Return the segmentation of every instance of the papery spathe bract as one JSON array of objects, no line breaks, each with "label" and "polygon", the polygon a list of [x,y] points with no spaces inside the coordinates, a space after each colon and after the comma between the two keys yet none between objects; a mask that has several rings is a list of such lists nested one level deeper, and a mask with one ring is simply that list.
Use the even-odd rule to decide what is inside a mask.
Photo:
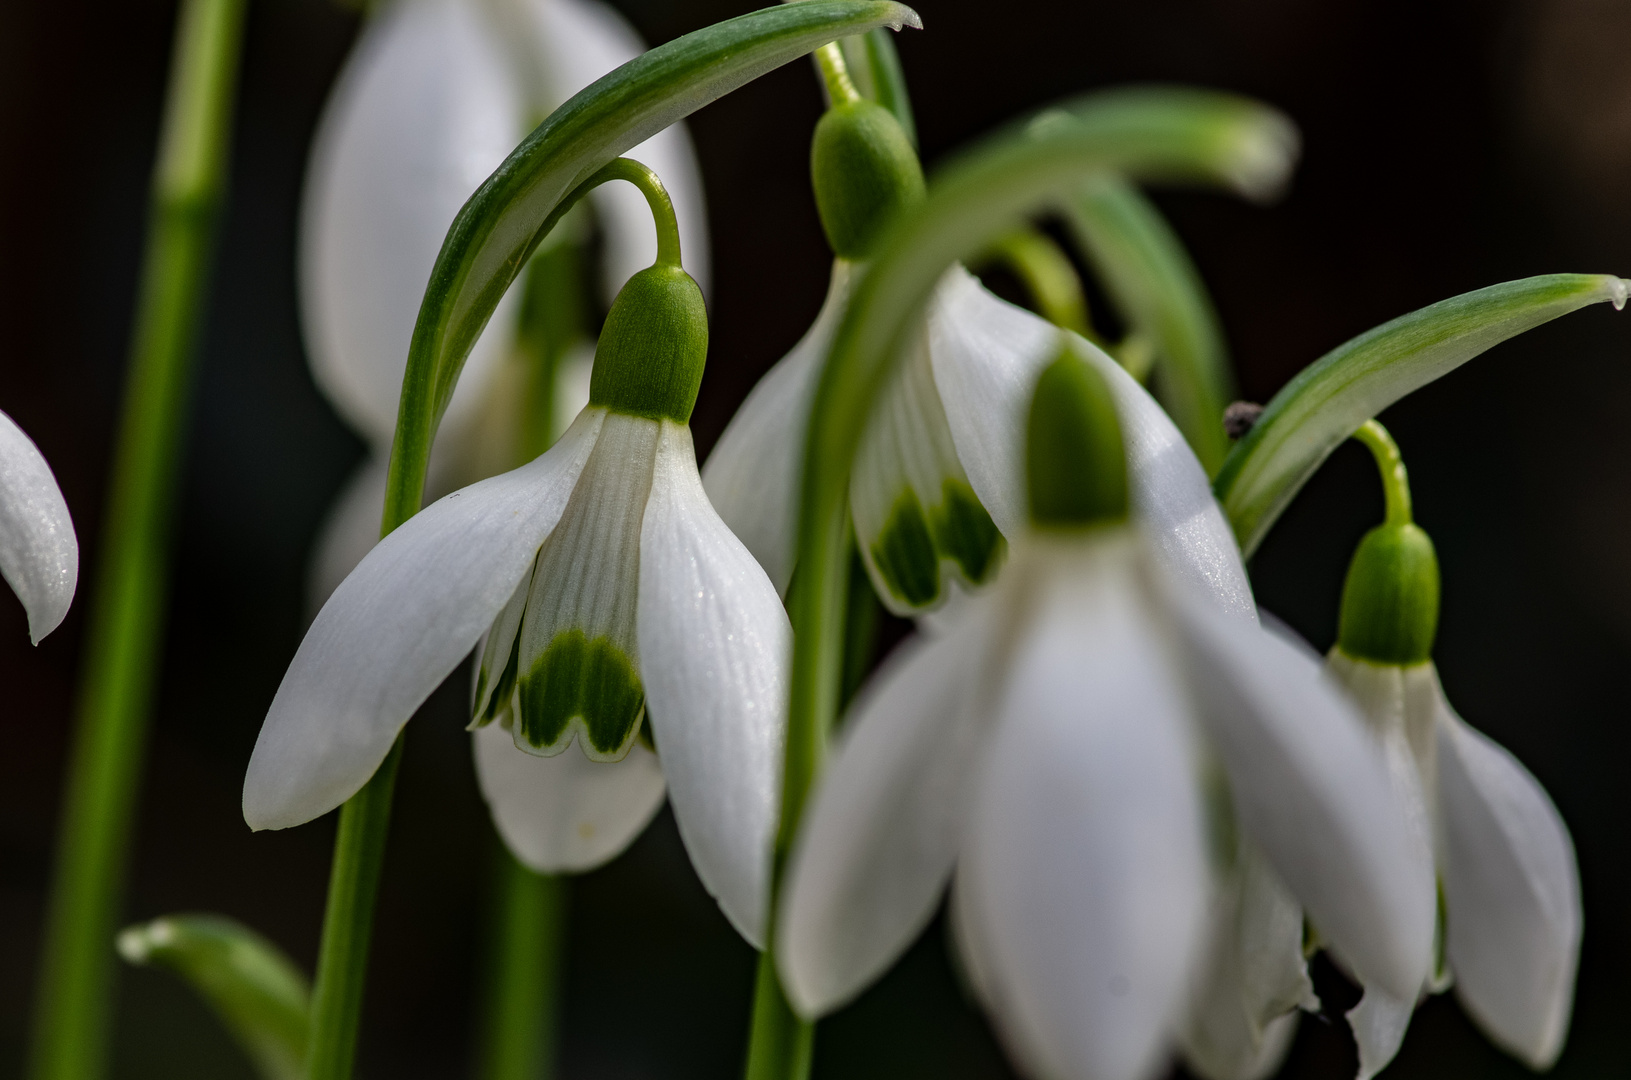
[{"label": "papery spathe bract", "polygon": [[0,411],[0,574],[22,603],[28,618],[30,638],[36,645],[61,624],[74,598],[78,574],[78,543],[68,508],[48,463],[27,434],[7,415]]}]

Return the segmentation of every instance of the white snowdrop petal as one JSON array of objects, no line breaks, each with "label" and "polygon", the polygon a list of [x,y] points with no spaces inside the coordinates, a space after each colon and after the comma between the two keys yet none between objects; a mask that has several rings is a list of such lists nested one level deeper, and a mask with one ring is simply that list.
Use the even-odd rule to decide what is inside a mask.
[{"label": "white snowdrop petal", "polygon": [[1194,993],[1189,1017],[1181,1032],[1182,1047],[1191,1071],[1208,1080],[1257,1080],[1275,1070],[1284,1055],[1294,1023],[1283,1022],[1298,1008],[1318,1008],[1303,953],[1303,912],[1254,845],[1245,842],[1216,902],[1210,954]]},{"label": "white snowdrop petal", "polygon": [[697,471],[689,428],[665,420],[642,531],[637,629],[648,713],[680,832],[699,877],[738,931],[757,948],[764,944],[770,883],[770,859],[778,819],[788,702],[792,630],[775,589],[750,553],[722,522],[709,503]]},{"label": "white snowdrop petal", "polygon": [[[379,447],[390,445],[410,338],[435,258],[458,209],[525,133],[525,105],[502,51],[477,5],[455,0],[403,0],[369,22],[325,109],[313,147],[301,208],[300,299],[309,354],[317,384],[353,425]],[[471,353],[443,424],[455,436],[475,408],[507,348],[519,290],[511,291]]]},{"label": "white snowdrop petal", "polygon": [[1402,998],[1414,995],[1426,978],[1431,957],[1436,905],[1432,874],[1395,795],[1385,763],[1353,707],[1300,649],[1218,610],[1217,606],[1179,582],[1167,584],[1189,660],[1187,669],[1214,745],[1229,774],[1234,802],[1243,829],[1264,852],[1293,895],[1303,904],[1323,939],[1333,944],[1361,980]]},{"label": "white snowdrop petal", "polygon": [[909,946],[932,917],[953,866],[971,765],[990,720],[977,690],[993,646],[994,605],[984,597],[943,637],[904,642],[867,684],[834,745],[807,807],[784,881],[775,953],[789,1001],[804,1015],[816,1018],[847,1002],[887,969]]},{"label": "white snowdrop petal", "polygon": [[69,511],[50,467],[33,442],[10,417],[0,411],[0,574],[22,603],[28,618],[30,637],[36,645],[63,621],[75,595],[78,572],[78,544]]},{"label": "white snowdrop petal", "polygon": [[661,808],[666,788],[657,756],[638,743],[619,763],[594,762],[574,751],[547,758],[517,750],[509,733],[495,723],[472,733],[478,780],[499,834],[519,862],[540,873],[585,872],[611,860],[628,847]]},{"label": "white snowdrop petal", "polygon": [[758,382],[732,418],[703,465],[702,478],[708,497],[725,523],[757,559],[780,594],[784,594],[791,579],[795,557],[797,513],[808,416],[825,354],[848,299],[853,264],[835,259],[827,297],[815,321],[792,350]]},{"label": "white snowdrop petal", "polygon": [[1357,1045],[1359,1060],[1358,1080],[1369,1080],[1391,1063],[1402,1044],[1415,1008],[1416,995],[1398,999],[1374,986],[1367,986],[1359,1004],[1346,1015]]},{"label": "white snowdrop petal", "polygon": [[1580,888],[1574,849],[1566,826],[1541,785],[1510,753],[1460,720],[1445,702],[1438,723],[1442,877],[1447,909],[1447,951],[1459,999],[1489,1037],[1536,1069],[1547,1069],[1557,1058],[1568,1030],[1582,927]]},{"label": "white snowdrop petal", "polygon": [[[1041,370],[1059,354],[1064,332],[1033,314],[997,298],[959,267],[943,277],[930,312],[930,340],[936,380],[959,456],[971,484],[1000,530],[1010,538],[1025,520],[1023,455],[1029,403]],[[1172,573],[1204,588],[1223,609],[1254,620],[1255,606],[1238,547],[1202,468],[1184,438],[1158,403],[1110,357],[1078,336],[1074,347],[1106,376],[1115,399],[1127,449],[1131,500],[1135,517],[1141,520],[1161,562]]]},{"label": "white snowdrop petal", "polygon": [[1029,1076],[1135,1080],[1155,1075],[1186,1004],[1191,974],[1202,946],[1210,884],[1193,720],[1166,645],[1124,556],[1095,544],[1091,564],[1053,575],[1039,616],[1017,641],[990,753],[978,778],[958,878],[974,899],[966,913],[987,994],[1006,1044]]},{"label": "white snowdrop petal", "polygon": [[250,760],[242,804],[246,821],[253,829],[282,828],[309,821],[345,801],[369,779],[414,711],[466,656],[505,604],[561,514],[599,432],[604,412],[588,409],[556,445],[529,465],[460,490],[429,506],[379,543],[325,604],[301,644],[275,696]]}]

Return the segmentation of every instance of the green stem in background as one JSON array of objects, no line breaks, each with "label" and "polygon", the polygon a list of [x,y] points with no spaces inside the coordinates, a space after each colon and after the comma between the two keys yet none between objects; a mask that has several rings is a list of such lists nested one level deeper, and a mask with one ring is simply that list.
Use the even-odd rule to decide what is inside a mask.
[{"label": "green stem in background", "polygon": [[892,33],[884,30],[873,30],[866,34],[843,38],[840,43],[851,77],[862,96],[882,106],[894,115],[915,150],[918,145],[915,120],[905,79]]},{"label": "green stem in background", "polygon": [[1230,521],[1244,556],[1250,557],[1289,502],[1330,453],[1365,422],[1402,397],[1444,375],[1502,341],[1585,306],[1603,302],[1622,308],[1631,292],[1631,281],[1608,275],[1557,274],[1520,279],[1456,296],[1394,319],[1339,346],[1303,370],[1274,396],[1250,431],[1234,447],[1214,482],[1214,491]]},{"label": "green stem in background", "polygon": [[540,248],[528,269],[516,343],[525,364],[525,394],[524,417],[516,450],[515,466],[532,460],[549,448],[560,433],[556,395],[561,366],[569,350],[589,333],[588,296],[585,288],[582,250],[577,236],[569,236]]},{"label": "green stem in background", "polygon": [[1368,420],[1355,431],[1353,438],[1363,444],[1371,451],[1377,467],[1384,494],[1386,523],[1392,526],[1412,523],[1412,504],[1407,472],[1399,447],[1389,432],[1376,419]]},{"label": "green stem in background", "polygon": [[1034,229],[1022,229],[1006,234],[975,261],[998,263],[1019,278],[1044,318],[1056,325],[1099,343],[1090,326],[1087,303],[1080,279],[1066,254],[1052,239]]},{"label": "green stem in background", "polygon": [[1217,475],[1230,447],[1222,422],[1223,409],[1235,396],[1235,385],[1220,324],[1203,281],[1183,245],[1157,207],[1131,183],[1109,174],[1092,179],[1067,205],[1065,219],[1089,259],[1094,272],[1128,325],[1153,347],[1158,394],[1210,477]]},{"label": "green stem in background", "polygon": [[481,1080],[548,1080],[555,1075],[560,965],[567,903],[565,881],[560,877],[535,873],[515,860],[508,850],[499,845],[495,912],[488,961],[489,981],[483,1013]]},{"label": "green stem in background", "polygon": [[209,915],[174,915],[125,929],[118,937],[118,951],[130,964],[167,969],[186,981],[205,999],[255,1064],[262,1080],[297,1080],[301,1076],[308,1043],[310,1016],[310,986],[305,976],[287,956],[267,939],[233,919]]},{"label": "green stem in background", "polygon": [[53,886],[41,956],[36,1021],[28,1075],[35,1080],[95,1080],[105,1073],[114,970],[113,941],[123,894],[123,879],[164,625],[170,523],[205,287],[224,188],[245,0],[185,0],[179,14],[133,334],[131,363],[115,451]]}]

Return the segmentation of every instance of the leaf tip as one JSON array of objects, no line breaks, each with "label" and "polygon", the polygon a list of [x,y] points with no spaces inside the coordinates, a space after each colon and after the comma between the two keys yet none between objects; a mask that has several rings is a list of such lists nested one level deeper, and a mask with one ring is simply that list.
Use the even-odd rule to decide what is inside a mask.
[{"label": "leaf tip", "polygon": [[1300,133],[1291,119],[1277,110],[1260,107],[1252,110],[1241,126],[1235,140],[1231,176],[1238,191],[1246,198],[1262,203],[1271,202],[1283,194],[1300,154]]},{"label": "leaf tip", "polygon": [[174,935],[173,929],[166,919],[158,919],[150,923],[133,925],[120,932],[116,939],[116,948],[122,958],[132,965],[145,966],[156,949],[164,947]]},{"label": "leaf tip", "polygon": [[893,16],[887,24],[893,30],[898,32],[905,27],[922,30],[923,24],[920,16],[914,9],[902,4],[895,4]]},{"label": "leaf tip", "polygon": [[1631,294],[1631,279],[1618,278],[1610,276],[1607,284],[1608,298],[1616,311],[1623,310],[1628,298]]}]

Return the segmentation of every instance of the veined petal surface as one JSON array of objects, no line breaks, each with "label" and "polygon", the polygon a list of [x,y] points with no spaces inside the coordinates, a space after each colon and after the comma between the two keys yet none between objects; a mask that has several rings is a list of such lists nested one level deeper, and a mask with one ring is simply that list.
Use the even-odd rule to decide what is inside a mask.
[{"label": "veined petal surface", "polygon": [[1536,1069],[1546,1069],[1556,1060],[1568,1030],[1582,927],[1580,888],[1574,848],[1561,816],[1539,783],[1509,752],[1464,723],[1444,701],[1438,723],[1443,885],[1447,910],[1447,950],[1458,997],[1474,1019],[1494,1041]]},{"label": "veined petal surface", "polygon": [[509,734],[495,723],[472,733],[478,781],[498,832],[515,858],[538,873],[585,872],[619,855],[641,833],[663,804],[665,786],[657,756],[638,743],[623,760],[613,763],[594,762],[576,751],[546,758],[516,749]]},{"label": "veined petal surface", "polygon": [[504,605],[559,518],[599,434],[604,411],[589,408],[555,446],[527,466],[458,491],[432,504],[380,542],[329,599],[303,640],[275,696],[250,760],[243,800],[244,817],[252,829],[283,828],[309,821],[344,802],[369,779],[412,714],[467,655]]},{"label": "veined petal surface", "polygon": [[792,630],[776,590],[746,547],[726,527],[708,501],[698,474],[689,427],[664,420],[650,495],[642,528],[638,615],[639,647],[651,724],[681,835],[698,875],[736,929],[757,948],[765,942],[773,840],[779,814],[783,749],[786,736]]},{"label": "veined petal surface", "polygon": [[[956,266],[943,277],[931,307],[930,342],[936,382],[960,459],[976,493],[1003,534],[1011,537],[1025,520],[1023,451],[1030,398],[1041,369],[1057,355],[1066,338],[1062,331],[1035,315],[994,296],[967,272]],[[1178,429],[1157,402],[1109,356],[1080,337],[1071,337],[1074,348],[1105,376],[1115,397],[1127,451],[1131,499],[1135,516],[1143,522],[1160,560],[1171,573],[1205,587],[1224,610],[1255,620],[1255,606],[1238,547],[1204,471]]]},{"label": "veined petal surface", "polygon": [[68,508],[49,466],[33,442],[10,417],[0,411],[0,574],[22,602],[28,618],[31,641],[36,644],[60,624],[72,603],[78,580],[78,543]]},{"label": "veined petal surface", "polygon": [[702,468],[702,483],[719,516],[756,558],[780,594],[784,595],[792,576],[796,543],[796,519],[808,417],[821,365],[848,296],[854,264],[836,258],[825,301],[814,322],[791,351],[760,379],[728,424]]},{"label": "veined petal surface", "polygon": [[806,1017],[818,1017],[847,1002],[887,969],[910,945],[933,916],[953,868],[973,766],[991,722],[991,704],[979,689],[996,665],[1000,596],[977,598],[944,637],[911,639],[901,645],[863,690],[835,743],[806,809],[784,880],[775,953],[788,999]]},{"label": "veined petal surface", "polygon": [[[316,381],[349,422],[378,446],[389,446],[397,419],[397,404],[416,316],[439,249],[458,210],[526,132],[525,104],[499,44],[476,4],[454,0],[402,0],[368,24],[324,112],[314,144],[301,209],[300,292],[303,325]],[[495,316],[473,350],[443,423],[454,433],[477,406],[488,377],[503,359],[515,310],[511,300]]]},{"label": "veined petal surface", "polygon": [[959,888],[974,899],[965,913],[999,1029],[1026,1073],[1038,1077],[1090,1077],[1094,1080],[1137,1080],[1155,1075],[1185,1007],[1190,979],[1202,948],[1210,886],[1194,721],[1165,637],[1153,615],[1126,535],[1081,548],[1023,553],[1058,560],[1047,589],[1035,597],[1042,610],[1016,641],[991,747],[978,779],[958,876]]},{"label": "veined petal surface", "polygon": [[1231,617],[1179,581],[1165,586],[1189,662],[1186,668],[1214,746],[1228,773],[1239,822],[1306,910],[1323,938],[1334,945],[1365,985],[1377,984],[1398,998],[1412,998],[1428,977],[1437,904],[1432,872],[1395,794],[1384,761],[1353,707],[1304,653],[1274,636]]}]

